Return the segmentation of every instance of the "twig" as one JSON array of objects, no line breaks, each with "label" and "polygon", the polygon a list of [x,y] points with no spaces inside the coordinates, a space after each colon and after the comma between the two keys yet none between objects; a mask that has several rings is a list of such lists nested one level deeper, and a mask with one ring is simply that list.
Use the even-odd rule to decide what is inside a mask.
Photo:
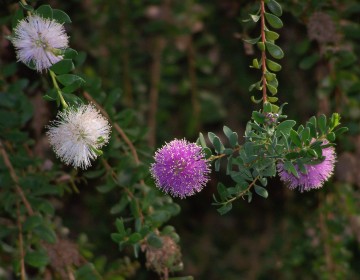
[{"label": "twig", "polygon": [[3,158],[5,165],[9,170],[10,175],[15,184],[15,189],[17,193],[20,197],[27,210],[27,211],[30,216],[34,215],[34,212],[23,191],[19,185],[19,180],[11,163],[5,149],[1,140],[0,141],[0,152]]},{"label": "twig", "polygon": [[17,210],[16,209],[17,217],[17,225],[19,233],[19,240],[20,258],[20,266],[21,280],[26,280],[25,262],[24,259],[25,258],[23,241],[22,230],[21,219],[19,202],[17,198],[16,204]]},{"label": "twig", "polygon": [[66,269],[69,280],[75,280],[75,277],[72,270],[70,266],[66,266]]},{"label": "twig", "polygon": [[[141,222],[144,223],[144,216],[142,212],[141,208],[137,199],[134,195],[129,189],[124,186],[122,186],[125,191],[130,198],[135,201],[135,203],[139,213]],[[106,170],[111,173],[111,175],[114,181],[117,182],[117,179],[116,174],[113,170],[109,163],[104,159],[102,159],[102,163],[104,164]],[[143,180],[142,179],[139,183],[144,184]]]},{"label": "twig", "polygon": [[195,58],[196,54],[192,38],[190,35],[189,39],[188,52],[188,67],[190,82],[191,94],[191,98],[193,110],[193,119],[195,123],[194,126],[195,129],[198,130],[200,129],[199,124],[199,120],[201,109],[200,104],[198,99],[197,80],[196,71]]},{"label": "twig", "polygon": [[93,103],[99,110],[109,121],[114,128],[116,130],[126,143],[130,149],[133,156],[136,164],[139,165],[140,163],[140,161],[136,150],[133,144],[122,129],[118,124],[112,121],[107,113],[96,101],[89,93],[85,92],[83,92],[83,96],[89,101]]},{"label": "twig", "polygon": [[[224,153],[223,154],[213,155],[208,158],[208,161],[211,161],[219,159],[224,157],[228,155]],[[233,153],[238,152],[241,148],[241,146],[240,146],[238,147],[237,147],[233,149]]]},{"label": "twig", "polygon": [[319,222],[320,230],[323,240],[324,248],[324,252],[326,268],[329,273],[328,275],[330,280],[335,279],[334,277],[335,267],[331,254],[331,248],[327,240],[329,235],[328,230],[326,225],[326,221],[324,215],[324,213],[320,212],[319,215]]},{"label": "twig", "polygon": [[132,107],[133,105],[133,101],[132,88],[130,71],[129,62],[129,50],[128,29],[126,25],[127,19],[127,7],[126,5],[128,1],[126,0],[119,1],[120,9],[120,28],[122,48],[121,56],[123,72],[123,83],[125,102],[126,105]]},{"label": "twig", "polygon": [[149,130],[148,139],[148,143],[150,147],[154,147],[156,143],[156,118],[158,106],[159,87],[161,72],[161,58],[163,50],[165,46],[165,42],[163,38],[159,37],[154,38],[153,62],[151,66],[151,82],[149,106],[149,113],[148,126]]},{"label": "twig", "polygon": [[249,185],[247,188],[234,197],[221,204],[227,204],[232,202],[242,197],[254,186],[256,182],[260,177],[261,176],[257,176]]}]

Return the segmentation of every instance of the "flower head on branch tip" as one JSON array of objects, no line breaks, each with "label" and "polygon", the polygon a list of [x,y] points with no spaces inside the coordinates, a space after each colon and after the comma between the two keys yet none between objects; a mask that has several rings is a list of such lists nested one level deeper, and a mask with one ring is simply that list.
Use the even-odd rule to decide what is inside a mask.
[{"label": "flower head on branch tip", "polygon": [[[323,148],[322,153],[324,157],[324,160],[318,164],[310,165],[304,164],[307,172],[306,174],[302,173],[296,164],[294,164],[296,170],[298,174],[298,178],[291,173],[284,169],[284,163],[278,163],[277,167],[280,178],[283,182],[287,183],[290,189],[294,189],[298,188],[301,192],[321,188],[326,181],[332,176],[334,169],[336,159],[336,155],[334,147],[329,147]],[[325,142],[326,145],[329,142]]]},{"label": "flower head on branch tip", "polygon": [[201,147],[194,143],[191,143],[185,140],[181,140],[175,139],[158,150],[155,154],[155,163],[152,164],[150,170],[152,175],[156,182],[157,187],[175,197],[185,198],[186,196],[190,196],[202,190],[209,179],[210,168],[210,164],[206,159]]},{"label": "flower head on branch tip", "polygon": [[28,64],[33,63],[35,66],[37,71],[40,72],[49,68],[54,64],[63,59],[62,53],[68,46],[68,37],[66,34],[64,26],[54,20],[43,18],[35,14],[36,15],[31,15],[20,21],[14,30],[14,33],[11,40],[16,49],[18,61]]},{"label": "flower head on branch tip", "polygon": [[72,165],[76,168],[78,167],[85,169],[91,165],[91,160],[95,159],[103,153],[99,149],[108,143],[110,136],[111,128],[106,118],[102,116],[98,110],[91,104],[89,105],[82,105],[78,108],[70,107],[65,110],[58,113],[56,120],[52,122],[47,133],[50,143],[58,157],[67,164]]}]

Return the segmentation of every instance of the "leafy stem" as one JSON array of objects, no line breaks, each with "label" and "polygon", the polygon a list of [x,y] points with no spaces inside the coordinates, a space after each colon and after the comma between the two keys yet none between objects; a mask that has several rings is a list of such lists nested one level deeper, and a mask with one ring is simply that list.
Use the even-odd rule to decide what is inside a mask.
[{"label": "leafy stem", "polygon": [[260,179],[260,175],[258,175],[258,176],[254,178],[252,182],[250,183],[246,189],[238,193],[237,195],[226,201],[219,203],[221,205],[226,205],[233,202],[234,201],[244,196],[248,192],[249,192],[252,187],[254,187],[256,182]]},{"label": "leafy stem", "polygon": [[[230,154],[224,153],[220,153],[222,154],[215,155],[211,155],[208,159],[208,161],[213,161],[224,157]],[[235,148],[234,148],[232,152],[233,153],[234,153],[238,152],[241,148],[243,146],[239,146]]]},{"label": "leafy stem", "polygon": [[[266,81],[266,77],[265,75],[267,70],[266,67],[266,52],[265,48],[261,51],[261,55],[262,75],[262,93],[263,99],[262,97],[263,103],[267,102],[267,92]],[[261,42],[262,42],[264,46],[266,41],[265,32],[265,5],[264,0],[261,0],[260,14],[261,20]]]},{"label": "leafy stem", "polygon": [[62,92],[56,80],[56,74],[51,70],[49,70],[52,81],[55,89],[56,89],[58,96],[59,99],[64,109],[68,107],[68,105],[63,97]]}]

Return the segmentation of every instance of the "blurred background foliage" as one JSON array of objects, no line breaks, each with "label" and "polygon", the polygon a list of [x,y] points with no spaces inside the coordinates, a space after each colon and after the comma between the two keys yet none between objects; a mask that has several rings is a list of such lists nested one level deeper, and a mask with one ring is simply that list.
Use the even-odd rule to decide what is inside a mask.
[{"label": "blurred background foliage", "polygon": [[[285,58],[280,62],[284,69],[278,74],[280,103],[287,102],[285,114],[301,123],[316,114],[338,112],[342,115],[342,124],[351,130],[337,142],[338,159],[335,176],[320,190],[303,193],[288,190],[277,178],[269,182],[269,198],[254,197],[253,203],[238,201],[227,215],[221,217],[211,205],[219,174],[213,175],[213,179],[201,193],[185,200],[175,200],[181,207],[181,213],[170,220],[181,238],[180,243],[184,268],[178,275],[192,275],[197,279],[357,279],[360,275],[360,177],[358,172],[360,149],[360,43],[360,3],[356,0],[334,1],[330,0],[312,1],[282,0],[284,15],[278,43],[285,52]],[[195,141],[199,132],[213,131],[221,135],[222,126],[226,125],[242,136],[252,110],[259,108],[250,101],[248,86],[258,80],[258,72],[248,67],[258,50],[241,41],[260,32],[252,24],[242,22],[258,5],[257,1],[227,0],[186,0],[182,1],[160,0],[78,0],[60,1],[37,1],[35,5],[46,4],[68,12],[73,22],[67,26],[71,47],[79,51],[76,71],[86,79],[85,90],[101,103],[113,120],[121,126],[135,145],[143,165],[136,168],[130,165],[131,159],[125,143],[118,141],[103,151],[108,160],[116,160],[124,180],[132,180],[131,172],[141,172],[151,160],[153,149],[176,137]],[[52,186],[52,193],[47,192],[44,206],[54,209],[56,218],[52,220],[73,243],[64,245],[70,252],[76,242],[81,256],[74,257],[73,264],[83,263],[83,258],[91,262],[103,279],[158,279],[157,275],[146,270],[144,254],[135,259],[131,250],[120,251],[109,235],[115,231],[114,221],[120,211],[116,207],[122,193],[101,189],[104,179],[98,176],[102,169],[96,165],[87,172],[76,172],[70,168],[50,168],[45,165],[59,164],[48,147],[44,127],[54,115],[54,107],[44,102],[41,97],[46,79],[40,80],[36,74],[20,64],[14,64],[15,56],[13,48],[5,37],[11,33],[9,18],[18,8],[16,1],[1,1],[0,74],[1,89],[13,93],[11,98],[0,95],[0,127],[22,127],[11,135],[1,136],[10,139],[28,154],[35,154],[37,160],[29,160],[28,169],[42,168],[42,175]],[[3,241],[0,250],[0,279],[10,279],[9,249]],[[0,197],[10,179],[1,161]],[[0,216],[0,240],[8,221],[6,210]],[[11,161],[19,164],[26,156]],[[9,90],[6,83],[13,84]]]}]

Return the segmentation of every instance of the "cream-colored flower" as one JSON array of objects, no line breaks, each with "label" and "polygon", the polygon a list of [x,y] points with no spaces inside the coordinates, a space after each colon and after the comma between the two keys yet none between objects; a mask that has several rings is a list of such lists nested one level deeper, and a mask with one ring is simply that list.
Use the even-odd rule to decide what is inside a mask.
[{"label": "cream-colored flower", "polygon": [[104,116],[91,104],[89,105],[82,105],[78,108],[70,107],[58,113],[56,120],[52,122],[47,133],[50,143],[58,157],[68,165],[72,165],[76,168],[78,167],[85,169],[91,165],[91,160],[95,160],[100,153],[99,149],[105,145],[109,141],[111,129],[110,125]]}]

